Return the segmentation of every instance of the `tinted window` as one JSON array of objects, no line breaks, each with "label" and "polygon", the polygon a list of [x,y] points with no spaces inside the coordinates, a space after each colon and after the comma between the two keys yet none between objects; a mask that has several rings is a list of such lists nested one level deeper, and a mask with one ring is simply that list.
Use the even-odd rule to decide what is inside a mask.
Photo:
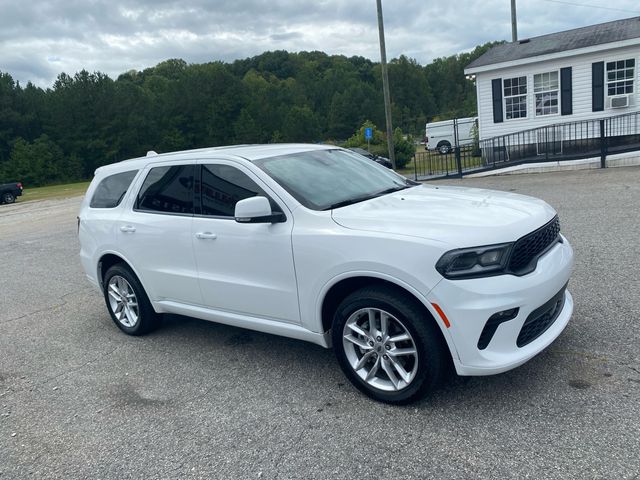
[{"label": "tinted window", "polygon": [[177,165],[152,168],[146,178],[138,194],[137,205],[138,210],[169,213],[193,214],[193,195],[194,173],[195,167],[191,165]]},{"label": "tinted window", "polygon": [[[215,165],[204,165],[202,169],[202,213],[205,215],[233,217],[236,203],[240,200],[251,197],[258,196],[264,196],[270,198],[266,194],[257,184],[241,171],[234,167],[226,165]],[[281,211],[277,205],[271,200],[272,210],[277,211]]]},{"label": "tinted window", "polygon": [[114,208],[119,205],[132,181],[137,174],[137,170],[133,170],[112,175],[107,177],[102,180],[96,189],[90,203],[90,208]]}]

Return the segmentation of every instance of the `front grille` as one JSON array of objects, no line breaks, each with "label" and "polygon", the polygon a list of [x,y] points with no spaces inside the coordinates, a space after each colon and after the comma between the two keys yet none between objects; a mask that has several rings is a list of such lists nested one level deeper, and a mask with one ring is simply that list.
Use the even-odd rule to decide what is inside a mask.
[{"label": "front grille", "polygon": [[518,347],[523,347],[530,343],[540,336],[553,324],[560,314],[564,305],[566,284],[555,296],[543,305],[532,312],[525,321],[517,338],[516,343]]},{"label": "front grille", "polygon": [[539,256],[555,243],[560,240],[560,224],[558,215],[548,223],[542,227],[516,241],[512,251],[509,263],[508,270],[518,275],[522,275],[529,273],[535,269]]}]

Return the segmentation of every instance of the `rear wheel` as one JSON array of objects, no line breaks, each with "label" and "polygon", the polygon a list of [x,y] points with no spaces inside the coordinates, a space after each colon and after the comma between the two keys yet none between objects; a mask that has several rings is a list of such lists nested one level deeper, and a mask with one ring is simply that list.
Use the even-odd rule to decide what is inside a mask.
[{"label": "rear wheel", "polygon": [[363,288],[349,295],[338,307],[335,313],[332,333],[334,349],[341,368],[352,383],[361,391],[376,400],[389,403],[402,404],[416,400],[436,386],[446,365],[444,347],[440,332],[432,319],[416,301],[392,288],[375,286]]},{"label": "rear wheel", "polygon": [[15,202],[15,197],[12,193],[8,192],[7,192],[3,194],[2,199],[2,203],[10,204]]},{"label": "rear wheel", "polygon": [[104,277],[104,295],[107,307],[113,321],[122,331],[130,335],[142,335],[151,331],[158,326],[158,315],[154,310],[142,286],[136,276],[126,265],[119,263],[109,268]]},{"label": "rear wheel", "polygon": [[437,149],[439,153],[443,155],[448,154],[451,150],[451,144],[448,142],[442,142],[437,145]]}]

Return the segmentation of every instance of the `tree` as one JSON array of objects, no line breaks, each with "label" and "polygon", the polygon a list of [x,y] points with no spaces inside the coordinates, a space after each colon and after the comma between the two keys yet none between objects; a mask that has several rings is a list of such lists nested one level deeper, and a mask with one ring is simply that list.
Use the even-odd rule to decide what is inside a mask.
[{"label": "tree", "polygon": [[399,127],[393,131],[394,145],[394,150],[397,169],[403,169],[411,160],[415,154],[416,149],[411,136],[405,136]]},{"label": "tree", "polygon": [[397,59],[393,59],[389,64],[389,78],[390,84],[393,88],[392,95],[393,101],[394,123],[404,131],[416,133],[421,132],[424,128],[425,122],[423,121],[426,113],[434,113],[436,109],[435,99],[423,68],[414,60],[402,55]]},{"label": "tree", "polygon": [[65,160],[62,149],[46,136],[42,135],[32,143],[20,138],[15,141],[11,153],[10,160],[4,164],[2,174],[4,178],[20,181],[29,186],[37,186],[62,180],[76,180],[82,177],[82,171],[71,171],[72,163]]},{"label": "tree", "polygon": [[475,85],[472,81],[465,79],[464,68],[470,63],[495,45],[503,42],[490,42],[483,45],[477,46],[472,52],[435,59],[432,63],[424,67],[426,79],[431,89],[439,95],[434,96],[435,104],[435,111],[429,113],[431,118],[437,116],[442,119],[471,116],[477,114]]},{"label": "tree", "polygon": [[306,105],[302,106],[293,106],[288,112],[284,121],[282,135],[285,142],[312,142],[320,140],[320,130],[318,120],[309,106]]},{"label": "tree", "polygon": [[260,135],[257,124],[247,109],[243,109],[240,113],[239,117],[235,123],[234,129],[235,131],[235,141],[240,144],[248,144],[257,143]]},{"label": "tree", "polygon": [[[102,73],[82,70],[74,74],[60,73],[51,88],[44,90],[28,83],[23,89],[9,74],[0,72],[0,174],[32,185],[87,178],[101,165],[143,155],[149,150],[163,152],[235,143],[314,142],[333,138],[336,143],[350,137],[346,144],[366,147],[363,124],[375,128],[371,151],[387,156],[385,135],[374,127],[385,123],[379,64],[360,56],[331,55],[321,52],[298,52],[274,51],[230,63],[220,62],[190,64],[180,59],[170,59],[140,71],[130,70],[113,79]],[[469,116],[476,112],[476,96],[474,84],[464,78],[463,68],[494,44],[484,44],[470,52],[437,59],[425,67],[403,55],[389,62],[393,123],[399,128],[394,135],[399,166],[412,156],[412,147],[404,138],[401,132],[423,135],[424,123],[434,117]]]},{"label": "tree", "polygon": [[[385,134],[380,130],[377,127],[374,123],[367,119],[358,130],[349,138],[344,143],[344,147],[356,147],[379,146],[383,151],[386,147],[386,143]],[[366,139],[366,129],[371,127],[372,133],[372,138],[369,140]]]},{"label": "tree", "polygon": [[[388,151],[388,147],[385,133],[378,129],[372,122],[368,120],[342,145],[346,147],[357,147],[365,149],[376,155],[385,156]],[[406,138],[399,127],[394,130],[393,136],[394,140],[394,151],[396,159],[396,168],[403,169],[415,154],[415,147],[410,136]],[[371,140],[366,140],[365,131],[368,127],[372,129],[372,136]]]}]

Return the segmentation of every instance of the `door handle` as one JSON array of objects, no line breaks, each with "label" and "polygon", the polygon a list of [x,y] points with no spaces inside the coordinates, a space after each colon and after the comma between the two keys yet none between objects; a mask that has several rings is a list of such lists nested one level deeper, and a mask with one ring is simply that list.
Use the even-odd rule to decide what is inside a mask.
[{"label": "door handle", "polygon": [[130,225],[120,226],[120,231],[124,233],[132,233],[136,231],[136,228]]},{"label": "door handle", "polygon": [[217,238],[217,235],[213,233],[209,232],[199,232],[195,234],[196,238],[200,239],[204,239],[213,240]]}]

